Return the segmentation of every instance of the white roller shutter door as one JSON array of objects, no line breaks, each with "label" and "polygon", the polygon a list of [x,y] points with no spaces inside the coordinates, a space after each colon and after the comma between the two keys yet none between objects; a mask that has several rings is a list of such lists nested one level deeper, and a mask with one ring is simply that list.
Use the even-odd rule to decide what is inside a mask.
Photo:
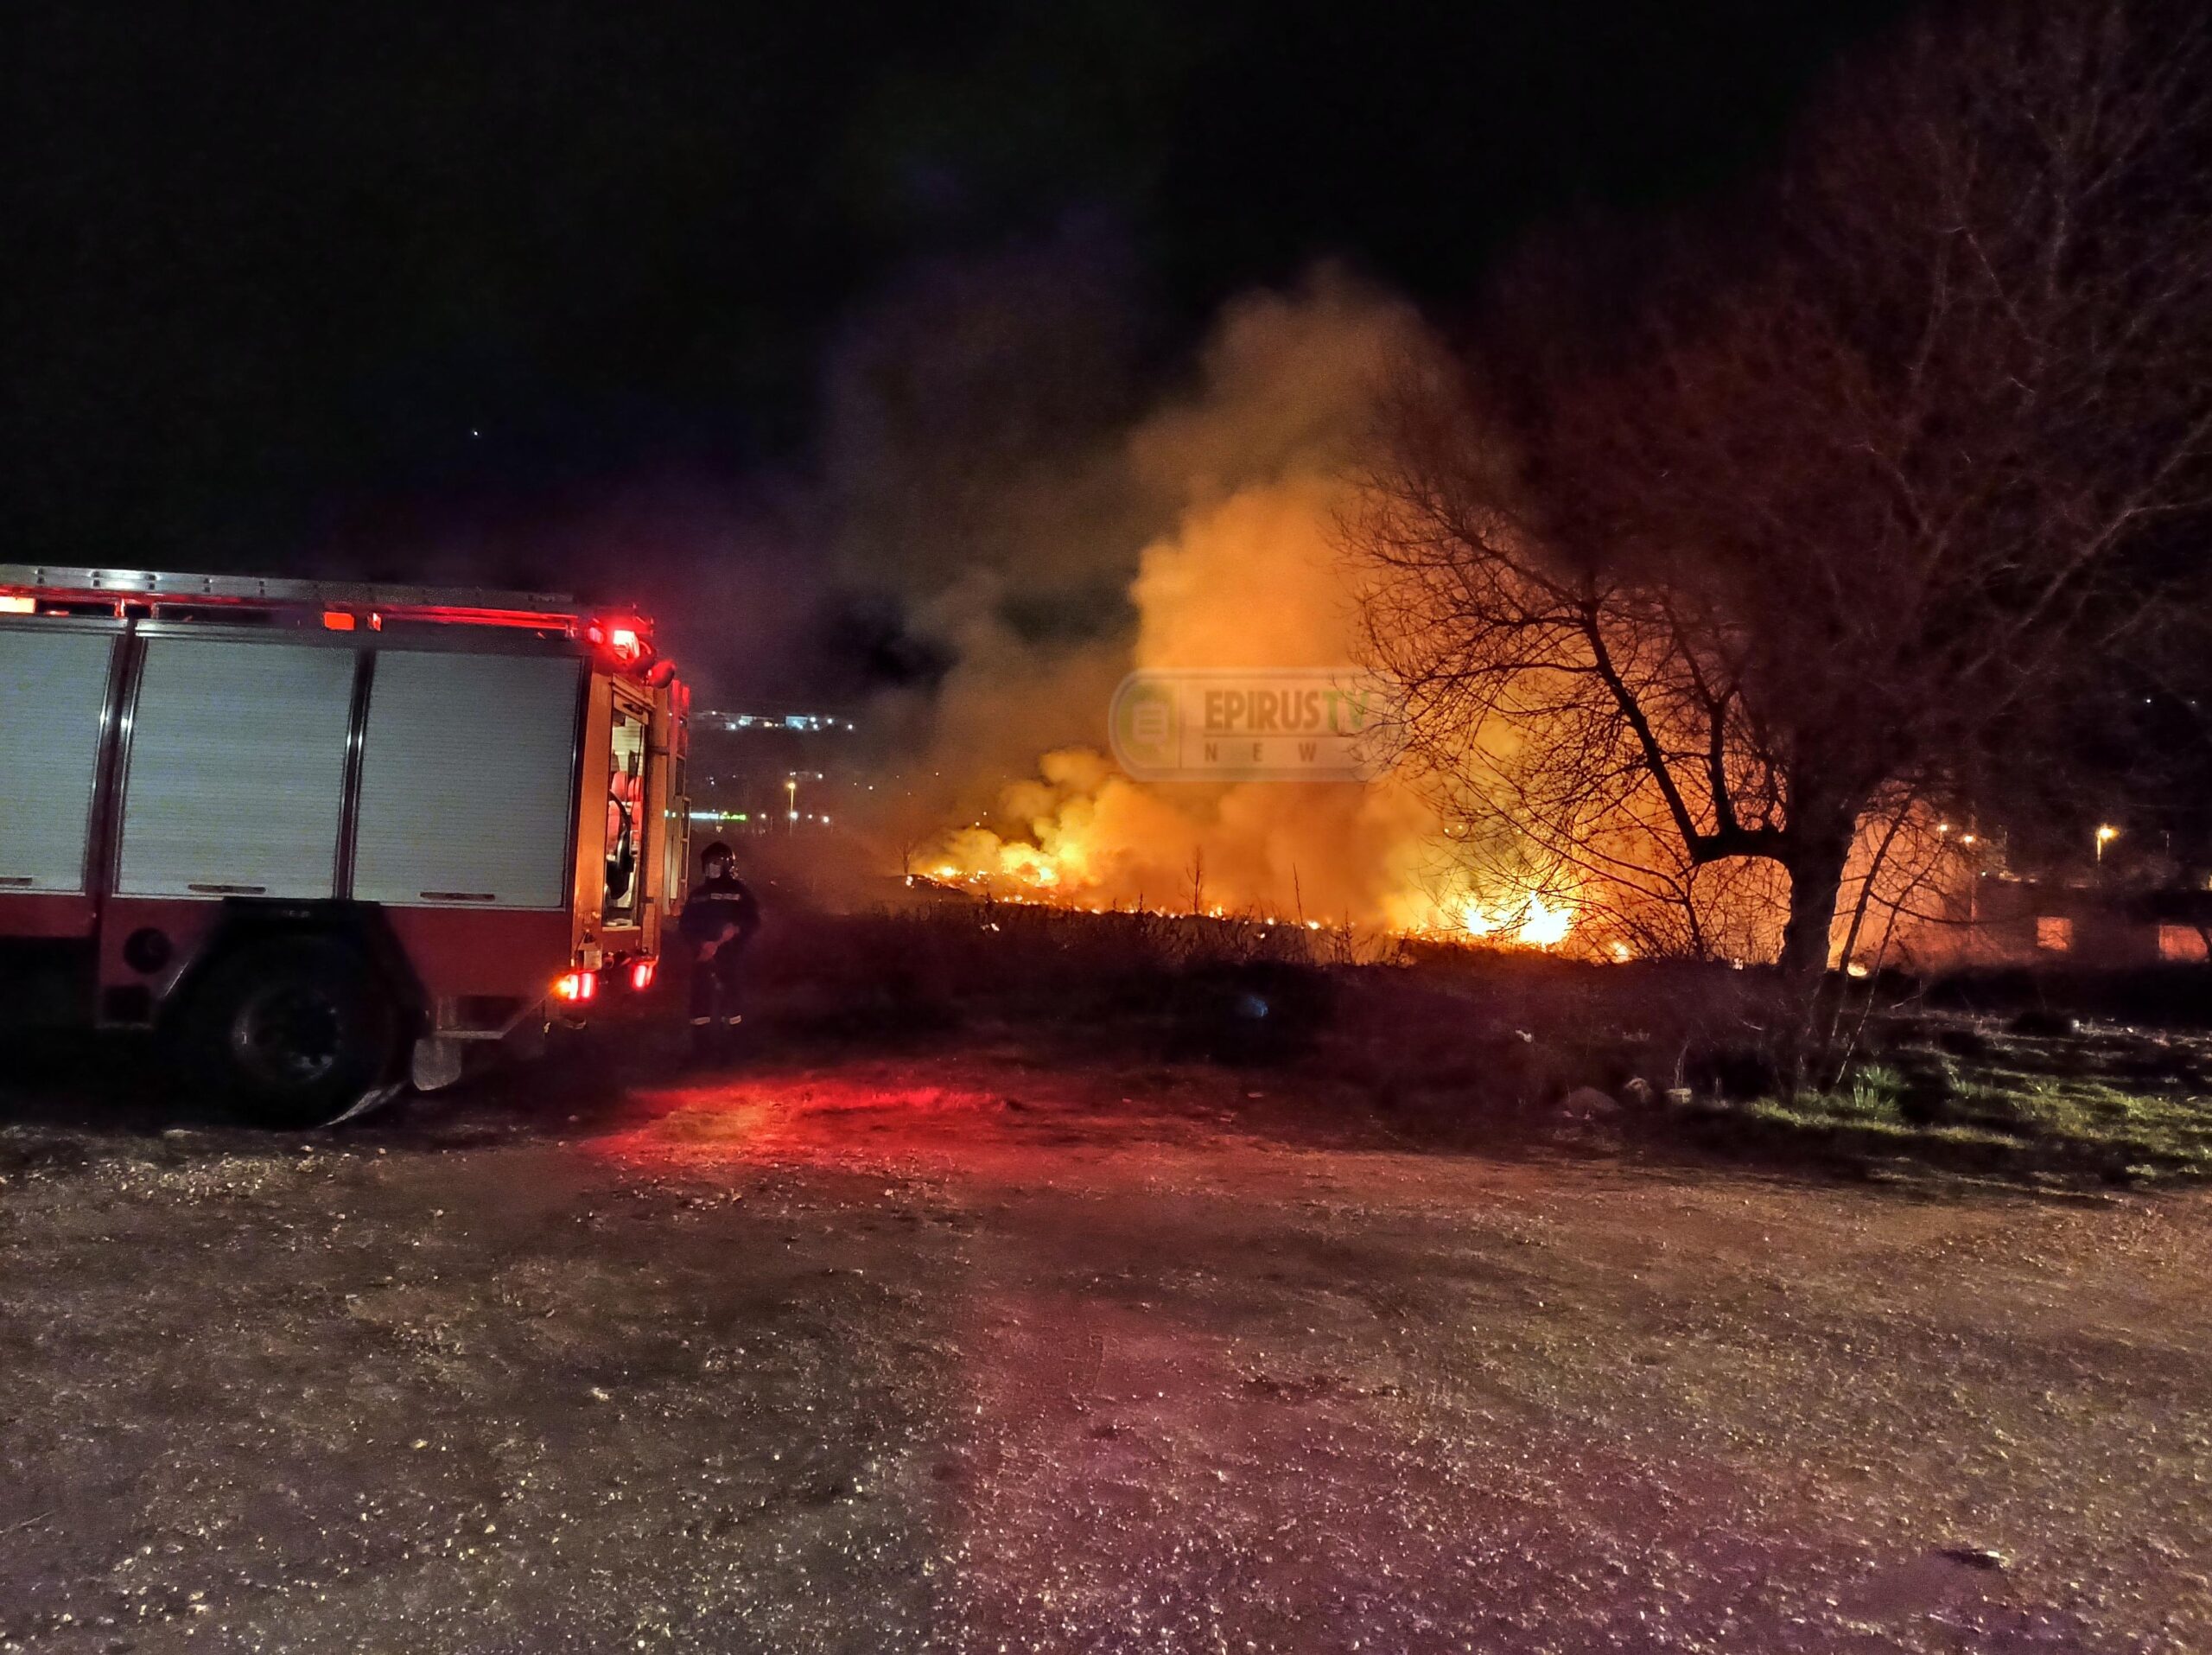
[{"label": "white roller shutter door", "polygon": [[352,650],[257,641],[156,637],[148,640],[131,732],[118,889],[127,894],[324,898],[333,895],[346,735],[356,655]]},{"label": "white roller shutter door", "polygon": [[106,633],[0,627],[0,890],[81,893],[100,733],[100,719],[115,637]]},{"label": "white roller shutter door", "polygon": [[385,651],[377,659],[364,748],[356,838],[353,894],[359,900],[397,905],[545,909],[565,907],[582,664],[572,658]]}]

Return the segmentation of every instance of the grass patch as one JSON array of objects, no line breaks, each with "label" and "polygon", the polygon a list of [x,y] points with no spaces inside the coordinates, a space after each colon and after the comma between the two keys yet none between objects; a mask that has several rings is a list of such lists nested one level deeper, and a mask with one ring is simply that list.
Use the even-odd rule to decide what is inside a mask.
[{"label": "grass patch", "polygon": [[[1948,1083],[1935,1088],[1915,1085],[1921,1071],[1910,1064],[1867,1063],[1834,1091],[1708,1105],[1693,1112],[1691,1131],[1706,1144],[1758,1156],[1862,1166],[1906,1160],[1942,1168],[2015,1176],[2046,1175],[2127,1182],[2212,1176],[2212,1095],[2183,1085],[2149,1085],[2115,1079],[2095,1058],[2093,1036],[2078,1041],[2052,1041],[2041,1057],[2009,1051],[2005,1060],[1985,1064],[1947,1059]],[[2119,1067],[2139,1070],[2139,1053],[2123,1041],[2118,1048]]]}]

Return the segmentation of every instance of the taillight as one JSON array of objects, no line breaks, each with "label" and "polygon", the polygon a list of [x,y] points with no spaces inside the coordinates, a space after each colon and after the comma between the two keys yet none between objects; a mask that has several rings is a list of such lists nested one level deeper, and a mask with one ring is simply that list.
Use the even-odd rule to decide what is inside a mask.
[{"label": "taillight", "polygon": [[594,971],[585,970],[568,972],[555,979],[551,991],[554,998],[569,1003],[588,1002],[596,996],[598,973]]},{"label": "taillight", "polygon": [[650,988],[655,977],[658,960],[652,958],[642,958],[632,963],[630,969],[630,985],[634,991],[643,992]]}]

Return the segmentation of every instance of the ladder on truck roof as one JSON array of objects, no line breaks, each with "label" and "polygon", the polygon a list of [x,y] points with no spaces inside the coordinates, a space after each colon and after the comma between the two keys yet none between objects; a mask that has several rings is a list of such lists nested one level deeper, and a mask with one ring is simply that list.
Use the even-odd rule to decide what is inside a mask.
[{"label": "ladder on truck roof", "polygon": [[469,588],[448,588],[110,569],[0,564],[0,610],[35,611],[36,605],[113,605],[119,614],[126,606],[143,605],[151,609],[313,610],[394,620],[528,627],[576,634],[584,620],[578,601],[572,595]]}]

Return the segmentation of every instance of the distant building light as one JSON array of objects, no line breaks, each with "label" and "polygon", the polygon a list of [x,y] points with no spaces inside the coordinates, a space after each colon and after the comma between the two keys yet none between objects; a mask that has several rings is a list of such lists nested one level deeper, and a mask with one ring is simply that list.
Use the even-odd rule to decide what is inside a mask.
[{"label": "distant building light", "polygon": [[728,732],[758,729],[805,733],[857,729],[856,722],[826,714],[798,712],[775,713],[738,713],[709,709],[700,716],[706,728],[717,728]]}]

